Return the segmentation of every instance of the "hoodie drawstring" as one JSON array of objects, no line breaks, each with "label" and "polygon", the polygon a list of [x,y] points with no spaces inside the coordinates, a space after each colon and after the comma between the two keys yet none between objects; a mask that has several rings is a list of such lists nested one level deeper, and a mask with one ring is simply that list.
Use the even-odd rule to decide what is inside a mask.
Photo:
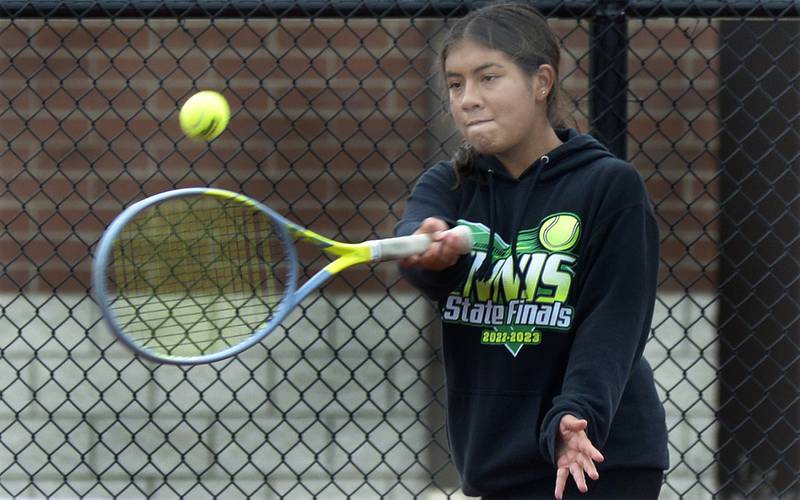
[{"label": "hoodie drawstring", "polygon": [[[486,257],[475,274],[476,279],[484,281],[490,278],[494,262],[493,256],[496,224],[495,213],[494,170],[490,168],[487,170],[489,197],[489,239],[487,245]],[[519,232],[525,219],[526,207],[522,207],[516,214],[512,229],[512,235],[511,254],[514,278],[519,278],[521,283],[521,292],[525,291],[525,282],[516,251],[517,247]],[[541,157],[539,161],[540,165],[536,168],[526,194],[521,200],[526,203],[536,186],[544,168],[550,161],[547,155]]]},{"label": "hoodie drawstring", "polygon": [[[526,284],[522,270],[520,269],[519,260],[516,252],[519,234],[522,225],[525,218],[526,209],[522,208],[517,214],[513,228],[512,237],[511,253],[513,268],[513,278],[519,278],[520,282],[520,294],[524,293]],[[533,178],[524,197],[522,198],[522,202],[526,204],[537,184],[544,167],[549,163],[549,157],[545,155],[540,158],[540,166],[535,170]]]},{"label": "hoodie drawstring", "polygon": [[489,230],[490,228],[489,239],[487,245],[486,257],[476,273],[476,277],[481,280],[485,280],[488,278],[493,266],[493,253],[494,247],[495,225],[494,216],[495,218],[495,206],[493,178],[494,170],[489,168],[488,173],[489,207]]}]

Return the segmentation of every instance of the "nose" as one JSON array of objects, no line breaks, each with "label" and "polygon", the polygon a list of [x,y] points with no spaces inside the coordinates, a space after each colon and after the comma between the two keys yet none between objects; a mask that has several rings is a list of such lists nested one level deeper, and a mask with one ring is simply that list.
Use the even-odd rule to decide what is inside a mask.
[{"label": "nose", "polygon": [[469,82],[465,82],[461,102],[461,108],[465,111],[481,107],[482,99],[478,86]]}]

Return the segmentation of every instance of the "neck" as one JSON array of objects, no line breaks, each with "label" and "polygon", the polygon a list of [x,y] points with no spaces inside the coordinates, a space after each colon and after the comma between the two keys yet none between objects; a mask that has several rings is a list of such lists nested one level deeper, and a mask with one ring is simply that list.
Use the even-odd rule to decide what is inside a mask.
[{"label": "neck", "polygon": [[503,154],[496,155],[509,173],[516,178],[517,178],[537,160],[562,144],[552,127],[548,126],[544,129],[544,134],[538,136],[524,146],[525,147],[515,151],[509,151]]}]

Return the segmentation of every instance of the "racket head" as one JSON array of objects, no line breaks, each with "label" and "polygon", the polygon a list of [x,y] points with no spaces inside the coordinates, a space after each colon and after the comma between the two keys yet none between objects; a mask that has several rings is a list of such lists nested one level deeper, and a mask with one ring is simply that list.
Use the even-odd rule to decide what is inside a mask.
[{"label": "racket head", "polygon": [[236,355],[260,341],[274,329],[293,308],[298,274],[297,257],[293,241],[287,230],[288,221],[264,205],[241,194],[210,188],[186,188],[166,192],[141,200],[124,210],[109,226],[100,240],[92,268],[93,293],[106,321],[125,346],[151,361],[187,365],[214,362]]}]

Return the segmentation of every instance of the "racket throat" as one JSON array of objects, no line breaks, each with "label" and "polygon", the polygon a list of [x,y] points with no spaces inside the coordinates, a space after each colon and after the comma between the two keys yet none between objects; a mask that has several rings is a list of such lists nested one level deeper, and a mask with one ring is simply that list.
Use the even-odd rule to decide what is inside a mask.
[{"label": "racket throat", "polygon": [[339,256],[340,257],[330,263],[322,270],[334,275],[350,267],[357,265],[371,262],[375,260],[375,250],[374,246],[367,243],[354,245],[344,244],[339,244],[325,249],[326,252]]}]

